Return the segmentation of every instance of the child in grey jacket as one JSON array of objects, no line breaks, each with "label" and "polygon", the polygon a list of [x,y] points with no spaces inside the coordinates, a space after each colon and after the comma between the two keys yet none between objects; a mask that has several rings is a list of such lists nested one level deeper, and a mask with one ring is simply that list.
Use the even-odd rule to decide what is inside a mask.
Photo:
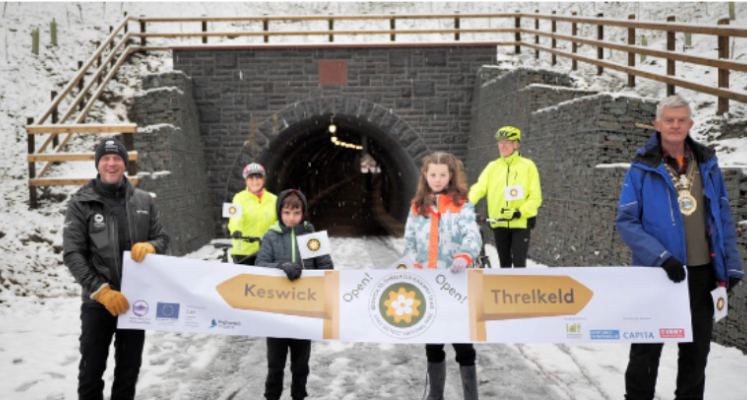
[{"label": "child in grey jacket", "polygon": [[[334,269],[331,257],[327,255],[309,259],[301,259],[297,243],[296,236],[314,232],[314,226],[304,220],[307,213],[307,202],[305,197],[300,191],[291,189],[279,193],[276,205],[277,221],[264,236],[256,261],[257,266],[276,268],[283,270],[291,281],[300,278],[303,269]],[[269,400],[278,400],[282,394],[284,369],[288,351],[290,347],[292,381],[291,386],[291,397],[295,400],[307,398],[306,385],[309,369],[311,341],[302,339],[273,338],[267,337],[268,373],[265,385],[265,398]]]}]

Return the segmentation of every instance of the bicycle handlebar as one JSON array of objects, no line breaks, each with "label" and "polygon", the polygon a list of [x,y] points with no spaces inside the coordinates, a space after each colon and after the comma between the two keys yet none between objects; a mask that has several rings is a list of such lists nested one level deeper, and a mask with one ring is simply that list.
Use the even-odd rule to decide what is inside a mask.
[{"label": "bicycle handlebar", "polygon": [[[238,240],[242,240],[246,242],[261,242],[261,237],[243,236],[237,239],[232,238],[228,238],[226,239]],[[232,248],[234,244],[230,243],[213,243],[214,248],[219,249],[225,249]]]}]

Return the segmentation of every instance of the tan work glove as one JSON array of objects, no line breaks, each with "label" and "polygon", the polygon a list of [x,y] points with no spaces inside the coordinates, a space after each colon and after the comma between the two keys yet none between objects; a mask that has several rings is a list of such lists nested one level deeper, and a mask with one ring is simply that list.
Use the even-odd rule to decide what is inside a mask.
[{"label": "tan work glove", "polygon": [[115,317],[125,313],[130,307],[126,297],[120,292],[109,288],[111,287],[106,286],[99,291],[94,297],[93,299],[105,306],[108,311]]},{"label": "tan work glove", "polygon": [[145,242],[140,242],[132,246],[131,253],[131,257],[134,261],[138,262],[142,262],[147,254],[156,254],[154,246],[149,243]]}]

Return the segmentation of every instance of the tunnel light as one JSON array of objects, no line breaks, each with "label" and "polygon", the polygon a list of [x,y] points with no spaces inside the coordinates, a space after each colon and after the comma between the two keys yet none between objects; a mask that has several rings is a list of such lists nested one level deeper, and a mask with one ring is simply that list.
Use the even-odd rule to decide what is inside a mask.
[{"label": "tunnel light", "polygon": [[333,134],[335,134],[337,129],[336,125],[332,124],[330,124],[328,128],[329,132]]}]

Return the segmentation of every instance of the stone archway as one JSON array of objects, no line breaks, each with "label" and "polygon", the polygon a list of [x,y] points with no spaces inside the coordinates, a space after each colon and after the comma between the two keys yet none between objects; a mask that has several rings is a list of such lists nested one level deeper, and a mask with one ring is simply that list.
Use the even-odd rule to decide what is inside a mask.
[{"label": "stone archway", "polygon": [[[268,171],[267,189],[275,192],[292,187],[302,189],[309,196],[312,222],[319,221],[321,229],[327,229],[339,235],[352,236],[387,233],[395,234],[403,228],[410,202],[416,191],[421,159],[431,151],[427,145],[409,124],[390,110],[365,100],[341,97],[309,99],[289,105],[262,123],[250,138],[252,159],[265,165]],[[370,154],[381,165],[381,173],[375,176],[360,173],[360,158],[363,152]],[[331,142],[328,127],[332,119],[338,128],[337,135],[345,142],[364,145],[365,151],[337,147]],[[361,223],[369,228],[360,229]]]}]

